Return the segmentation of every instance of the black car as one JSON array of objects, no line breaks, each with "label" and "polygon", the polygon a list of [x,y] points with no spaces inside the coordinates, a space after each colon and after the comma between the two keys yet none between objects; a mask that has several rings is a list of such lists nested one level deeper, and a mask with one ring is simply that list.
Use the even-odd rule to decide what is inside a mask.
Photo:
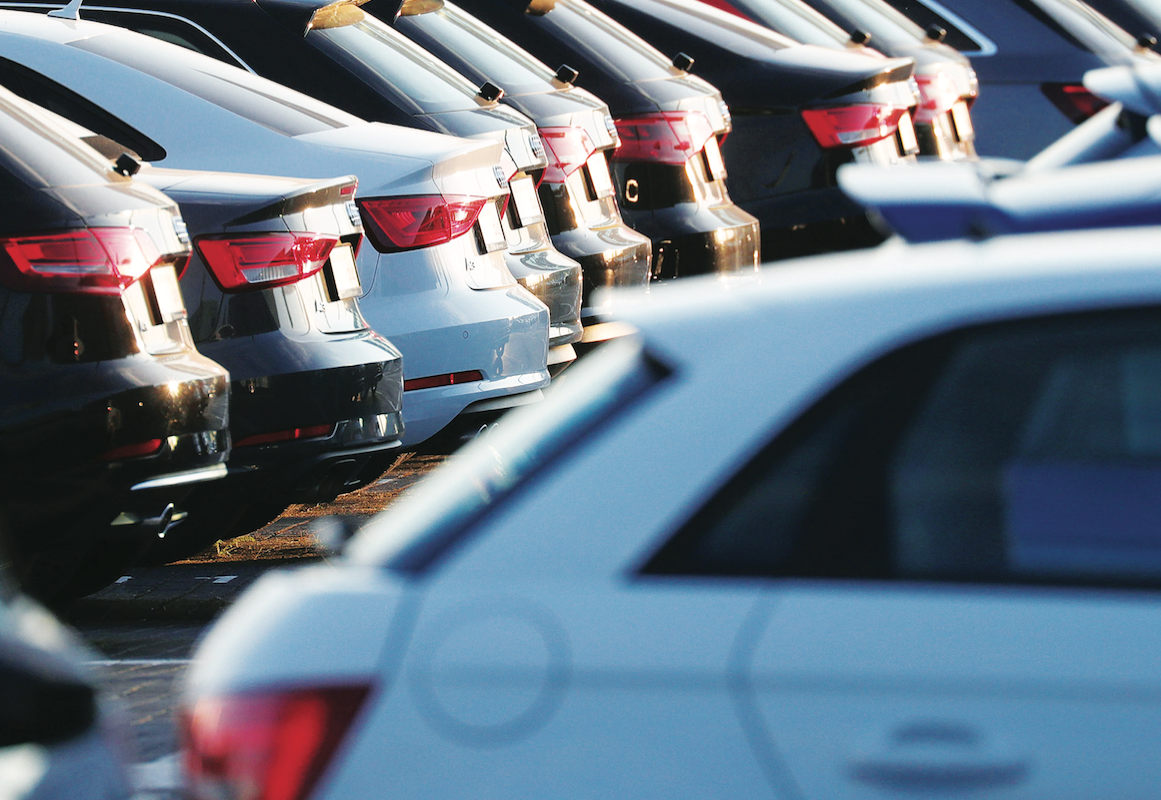
[{"label": "black car", "polygon": [[58,600],[85,594],[113,579],[155,538],[185,516],[184,502],[193,487],[225,476],[228,451],[229,377],[225,369],[196,351],[177,275],[190,256],[190,241],[176,205],[159,192],[128,177],[137,165],[131,158],[112,163],[7,90],[0,90],[0,321],[0,458],[5,466],[0,488],[0,516],[10,535],[14,562],[27,587],[43,599]]},{"label": "black car", "polygon": [[[468,0],[462,5],[541,58],[566,59],[581,72],[577,82],[607,100],[623,130],[622,140],[638,135],[642,144],[664,150],[666,139],[652,143],[647,134],[661,125],[669,110],[697,110],[712,122],[716,139],[705,151],[708,168],[729,170],[731,197],[761,222],[763,260],[880,241],[861,210],[844,196],[834,183],[837,166],[855,159],[886,163],[907,159],[918,150],[908,110],[917,102],[909,81],[915,63],[909,59],[883,59],[803,45],[741,19],[733,23],[699,3],[687,6],[644,0],[634,2],[558,0],[553,4],[518,2],[519,10],[504,0]],[[643,166],[618,158],[617,173],[623,195],[635,190],[632,180]],[[669,59],[630,30],[668,45]],[[699,136],[686,140],[676,137],[675,148],[709,141]],[[655,119],[644,131],[632,120]],[[733,112],[728,137],[723,111]],[[722,137],[721,166],[714,162]]]},{"label": "black car", "polygon": [[[492,85],[474,84],[391,28],[348,2],[329,4],[324,0],[263,0],[256,2],[221,0],[108,0],[81,7],[82,18],[124,27],[199,51],[297,90],[370,121],[385,122],[465,137],[499,140],[506,145],[505,179],[521,174],[542,177],[547,164],[546,152],[531,120],[499,101],[504,93]],[[576,358],[570,344],[581,339],[581,267],[572,259],[595,251],[558,253],[534,231],[523,231],[522,219],[514,213],[507,219],[511,245],[505,258],[514,278],[550,307],[550,364],[556,366]],[[613,285],[646,285],[648,261],[645,244],[616,218],[595,226],[611,231],[598,245],[603,270],[590,272],[590,281],[604,284],[611,269]],[[19,7],[44,8],[45,4],[21,3]],[[520,199],[508,204],[513,213]]]},{"label": "black car", "polygon": [[198,348],[230,370],[232,451],[228,479],[197,489],[188,500],[191,516],[151,547],[147,560],[166,561],[190,555],[214,542],[254,530],[282,512],[290,503],[327,502],[378,477],[401,442],[403,371],[400,352],[368,326],[359,309],[360,284],[353,255],[362,243],[362,227],[354,200],[357,182],[350,176],[321,182],[267,176],[146,169],[139,176],[179,204],[193,243],[193,252],[181,279],[193,338]]},{"label": "black car", "polygon": [[977,148],[982,155],[1029,159],[1106,105],[1083,86],[1083,75],[1089,70],[1109,66],[1156,63],[1158,55],[1138,45],[1136,39],[1078,0],[891,0],[887,1],[922,26],[933,26],[946,31],[945,42],[970,56],[980,84],[980,97],[971,109],[977,132]]},{"label": "black car", "polygon": [[[933,26],[926,31],[883,0],[732,0],[735,12],[803,43],[838,48],[865,46],[892,57],[909,57],[916,61],[915,76],[921,97],[913,118],[921,155],[947,160],[975,159],[974,129],[969,109],[978,96],[978,82],[967,57],[942,42],[946,30]],[[811,19],[807,12],[813,12],[818,19]]]},{"label": "black car", "polygon": [[[572,83],[576,78],[566,64],[553,71],[545,63],[451,2],[420,3],[374,0],[364,8],[393,20],[395,27],[476,82],[491,81],[505,90],[505,101],[534,119],[553,154],[582,128],[590,143],[583,155],[549,170],[540,188],[543,206],[552,211],[550,224],[561,248],[571,253],[565,222],[590,199],[581,193],[612,196],[613,185],[600,180],[605,160],[610,157],[622,191],[618,200],[627,223],[650,238],[654,249],[654,279],[713,272],[728,273],[756,268],[759,248],[757,221],[730,200],[720,158],[713,151],[718,145],[710,118],[698,111],[673,109],[638,117],[622,117],[614,123],[606,103]],[[583,168],[589,172],[569,182],[568,176]],[[612,204],[604,213],[615,214]],[[631,181],[635,190],[624,191]]]}]

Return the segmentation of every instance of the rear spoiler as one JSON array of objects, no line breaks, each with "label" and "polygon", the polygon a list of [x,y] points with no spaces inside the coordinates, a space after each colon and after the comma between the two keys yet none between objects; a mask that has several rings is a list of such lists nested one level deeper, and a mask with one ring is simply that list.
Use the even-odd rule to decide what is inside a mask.
[{"label": "rear spoiler", "polygon": [[1092,228],[1161,224],[1161,158],[1142,158],[1079,165],[1042,173],[1003,175],[1019,162],[986,161],[978,163],[922,164],[888,168],[865,165],[845,165],[839,169],[838,184],[852,199],[866,207],[876,221],[910,242],[927,242],[961,238],[982,238],[995,235]]}]

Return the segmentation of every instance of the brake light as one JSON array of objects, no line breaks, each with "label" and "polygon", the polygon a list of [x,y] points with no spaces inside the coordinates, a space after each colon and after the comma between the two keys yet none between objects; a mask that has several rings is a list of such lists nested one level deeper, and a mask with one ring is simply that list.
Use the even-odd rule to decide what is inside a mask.
[{"label": "brake light", "polygon": [[563,183],[567,177],[584,166],[588,159],[596,150],[586,131],[581,127],[564,126],[539,128],[539,131],[549,163],[540,180],[552,183]]},{"label": "brake light", "polygon": [[323,438],[331,436],[335,429],[335,423],[313,426],[296,428],[244,437],[232,444],[234,448],[308,439]]},{"label": "brake light", "polygon": [[110,461],[154,455],[162,449],[162,439],[158,438],[121,446],[104,451],[97,457],[97,461]]},{"label": "brake light", "polygon": [[892,136],[896,132],[900,118],[907,112],[907,108],[876,104],[866,104],[822,109],[807,109],[802,112],[804,120],[821,147],[826,148],[854,147],[870,144]]},{"label": "brake light", "polygon": [[918,85],[920,94],[920,102],[912,120],[917,123],[929,123],[935,118],[949,111],[961,97],[960,89],[952,78],[942,71],[932,75],[916,75],[915,79]]},{"label": "brake light", "polygon": [[144,230],[125,228],[90,228],[31,236],[0,238],[0,271],[0,281],[16,291],[83,293],[116,295],[148,272],[149,268],[160,260],[160,252]]},{"label": "brake light", "polygon": [[1043,83],[1040,88],[1043,94],[1063,113],[1074,123],[1079,124],[1109,105],[1107,102],[1088,91],[1083,85],[1077,84],[1055,83]]},{"label": "brake light", "polygon": [[454,195],[443,195],[366,199],[358,201],[367,235],[379,252],[395,252],[431,246],[448,242],[471,230],[486,202],[485,198]]},{"label": "brake light", "polygon": [[483,373],[477,370],[452,373],[406,380],[404,382],[404,391],[453,385],[483,380]]},{"label": "brake light", "polygon": [[648,161],[683,166],[691,156],[702,150],[710,138],[714,138],[714,130],[707,117],[699,111],[671,111],[636,116],[624,117],[614,120],[622,143],[613,154],[614,160],[627,161]]},{"label": "brake light", "polygon": [[195,800],[242,798],[249,800],[304,800],[316,785],[370,691],[367,685],[356,685],[263,692],[200,700],[184,718],[185,750],[184,757],[190,793]]},{"label": "brake light", "polygon": [[316,273],[323,267],[331,251],[339,241],[337,236],[325,234],[281,232],[277,233],[215,235],[197,238],[196,246],[209,270],[225,293],[258,289],[267,289],[296,282]]}]

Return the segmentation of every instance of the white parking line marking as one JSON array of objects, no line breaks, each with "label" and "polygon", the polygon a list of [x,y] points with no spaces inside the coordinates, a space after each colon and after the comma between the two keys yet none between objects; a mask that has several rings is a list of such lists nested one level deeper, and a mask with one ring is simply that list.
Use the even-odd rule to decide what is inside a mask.
[{"label": "white parking line marking", "polygon": [[131,580],[133,576],[122,576],[115,581],[116,584],[123,584]]},{"label": "white parking line marking", "polygon": [[201,576],[195,577],[195,580],[209,580],[216,584],[226,584],[237,578],[237,575],[227,575],[225,576]]}]

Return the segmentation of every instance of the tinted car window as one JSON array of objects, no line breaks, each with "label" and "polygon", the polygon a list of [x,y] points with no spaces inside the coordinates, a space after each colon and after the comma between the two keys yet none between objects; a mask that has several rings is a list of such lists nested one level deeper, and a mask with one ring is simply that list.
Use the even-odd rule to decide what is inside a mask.
[{"label": "tinted car window", "polygon": [[874,33],[870,45],[883,44],[893,47],[912,45],[925,38],[925,33],[918,25],[885,2],[878,2],[874,0],[810,0],[811,4],[844,28],[865,30]]},{"label": "tinted car window", "polygon": [[1161,375],[1161,310],[1063,317],[980,328],[906,348],[857,374],[775,439],[745,467],[643,568],[646,573],[1070,583],[1161,583]]},{"label": "tinted car window", "polygon": [[36,187],[65,186],[88,183],[102,183],[110,180],[109,165],[97,153],[72,137],[59,135],[17,102],[9,100],[10,95],[0,94],[0,171],[10,174],[29,186]]},{"label": "tinted car window", "polygon": [[801,43],[829,46],[836,44],[846,44],[850,34],[826,17],[798,0],[752,0],[740,5],[746,14],[756,21],[773,29]]},{"label": "tinted car window", "polygon": [[891,5],[923,28],[934,25],[946,31],[944,42],[955,49],[965,53],[976,53],[982,50],[983,44],[942,14],[924,4],[919,0],[885,0]]},{"label": "tinted car window", "polygon": [[552,89],[553,73],[543,64],[512,43],[456,9],[446,7],[419,15],[404,17],[396,24],[402,26],[415,25],[422,32],[475,66],[495,83],[511,94],[548,91]]},{"label": "tinted car window", "polygon": [[70,42],[69,46],[90,52],[154,77],[284,135],[294,136],[324,131],[360,123],[358,119],[294,91],[236,68],[151,38],[127,32],[110,32]]},{"label": "tinted car window", "polygon": [[[671,78],[673,74],[669,61],[658,51],[620,25],[612,22],[602,12],[563,0],[543,17],[543,25],[555,31],[555,38],[567,41],[575,38],[587,43],[586,54],[603,66],[604,71],[616,75],[623,81]],[[603,53],[610,53],[607,59]]]},{"label": "tinted car window", "polygon": [[307,40],[321,51],[347,64],[349,69],[365,78],[372,71],[375,78],[389,85],[391,90],[420,113],[433,113],[479,108],[475,98],[478,88],[442,62],[373,17],[365,16],[359,21],[348,25],[309,31]]},{"label": "tinted car window", "polygon": [[119,10],[105,9],[99,10],[85,9],[84,18],[96,22],[100,22],[124,28],[168,42],[236,66],[243,66],[221,43],[187,21],[154,13],[129,10]]}]

